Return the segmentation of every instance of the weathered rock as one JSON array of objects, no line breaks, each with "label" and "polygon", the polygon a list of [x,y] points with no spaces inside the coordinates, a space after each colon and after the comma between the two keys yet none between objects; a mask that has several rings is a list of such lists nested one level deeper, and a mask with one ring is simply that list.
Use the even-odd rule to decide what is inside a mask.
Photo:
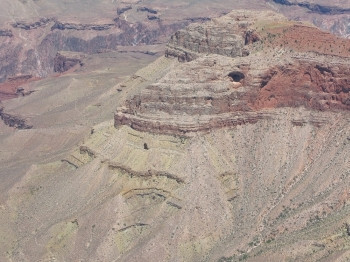
[{"label": "weathered rock", "polygon": [[0,117],[3,122],[7,125],[18,129],[30,129],[34,126],[27,124],[25,119],[23,119],[20,117],[13,115],[5,113],[3,108],[0,108]]},{"label": "weathered rock", "polygon": [[79,30],[77,31],[86,30],[103,31],[108,30],[114,27],[116,25],[112,24],[81,24],[69,23],[65,23],[59,22],[57,21],[51,28],[52,31],[56,29],[59,30]]},{"label": "weathered rock", "polygon": [[128,6],[117,8],[117,14],[120,15],[133,8],[131,7],[133,6],[128,5]]},{"label": "weathered rock", "polygon": [[252,102],[257,108],[272,107],[281,107],[288,106],[295,107],[302,106],[317,110],[339,109],[350,110],[348,102],[350,95],[350,77],[349,79],[350,68],[346,61],[347,59],[343,60],[339,59],[339,63],[329,63],[325,64],[320,61],[316,61],[296,60],[296,63],[291,65],[284,65],[277,68],[273,68],[263,76],[262,84],[257,96]]},{"label": "weathered rock", "polygon": [[11,30],[7,29],[2,29],[4,30],[0,30],[0,36],[7,37],[13,37],[13,34]]},{"label": "weathered rock", "polygon": [[55,19],[53,18],[41,18],[40,20],[30,23],[31,22],[19,21],[12,24],[12,27],[21,29],[28,30],[36,29],[38,28],[47,26],[50,23],[55,21]]},{"label": "weathered rock", "polygon": [[[128,125],[135,129],[149,132],[173,134],[183,134],[255,122],[269,116],[264,109],[280,107],[303,107],[313,110],[350,110],[349,102],[350,78],[349,52],[350,42],[306,25],[288,21],[280,15],[270,12],[245,12],[237,11],[202,25],[195,24],[177,32],[172,38],[166,50],[166,57],[175,56],[180,62],[168,73],[156,82],[145,87],[140,94],[130,98],[126,103],[126,108],[119,109],[115,115],[115,126]],[[337,56],[329,55],[336,52]],[[329,45],[334,46],[331,51]]]},{"label": "weathered rock", "polygon": [[61,73],[67,71],[73,67],[77,65],[83,66],[82,57],[83,59],[84,55],[70,52],[58,52],[54,60],[54,70],[55,72],[59,72]]},{"label": "weathered rock", "polygon": [[219,22],[222,20],[214,20],[213,22],[209,22],[204,27],[199,24],[193,24],[184,29],[177,32],[172,36],[170,41],[167,46],[166,53],[165,51],[166,56],[173,56],[178,57],[179,61],[190,61],[198,57],[198,53],[218,54],[231,57],[234,57],[247,55],[247,52],[244,48],[245,41],[241,33],[237,29],[238,23],[236,26],[228,27]]},{"label": "weathered rock", "polygon": [[156,10],[146,7],[141,7],[137,9],[137,11],[146,12],[153,14],[157,14],[158,12]]}]

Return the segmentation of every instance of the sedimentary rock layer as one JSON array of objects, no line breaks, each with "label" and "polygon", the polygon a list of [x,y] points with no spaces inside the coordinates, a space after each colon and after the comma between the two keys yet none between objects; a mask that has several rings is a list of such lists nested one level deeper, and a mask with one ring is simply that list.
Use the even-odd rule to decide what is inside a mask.
[{"label": "sedimentary rock layer", "polygon": [[238,11],[204,24],[194,24],[176,33],[171,39],[166,51],[166,57],[174,57],[180,61],[167,74],[157,81],[146,86],[139,94],[129,98],[124,108],[120,108],[115,115],[115,126],[128,125],[138,130],[160,133],[184,134],[199,131],[208,131],[213,129],[255,122],[268,116],[264,110],[279,107],[304,107],[310,110],[350,110],[350,66],[348,62],[350,54],[350,41],[339,38],[302,23],[292,22],[277,14],[269,12],[242,12]]}]

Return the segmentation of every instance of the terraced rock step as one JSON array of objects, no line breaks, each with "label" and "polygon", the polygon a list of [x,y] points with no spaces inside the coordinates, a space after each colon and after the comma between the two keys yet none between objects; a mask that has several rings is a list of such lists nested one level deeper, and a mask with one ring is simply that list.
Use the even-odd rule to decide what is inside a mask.
[{"label": "terraced rock step", "polygon": [[350,55],[350,42],[319,30],[314,27],[301,23],[289,21],[281,15],[271,12],[235,11],[227,15],[203,24],[193,24],[186,28],[175,33],[168,44],[165,56],[169,59],[177,59],[180,63],[170,69],[168,73],[155,82],[142,89],[140,93],[128,99],[124,107],[119,108],[115,115],[115,127],[127,125],[137,130],[158,133],[174,134],[178,135],[257,122],[269,116],[264,110],[285,107],[302,107],[312,110],[350,110],[350,66],[348,62]]}]

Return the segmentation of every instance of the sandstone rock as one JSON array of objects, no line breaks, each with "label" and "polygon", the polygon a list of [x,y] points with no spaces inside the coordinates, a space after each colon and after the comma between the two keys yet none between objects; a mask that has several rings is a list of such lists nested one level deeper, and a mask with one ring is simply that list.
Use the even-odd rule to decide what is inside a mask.
[{"label": "sandstone rock", "polygon": [[54,70],[55,72],[59,72],[61,73],[67,71],[77,65],[78,65],[82,66],[83,64],[82,60],[84,57],[84,55],[83,54],[68,52],[58,52],[54,60]]},{"label": "sandstone rock", "polygon": [[178,57],[179,61],[190,61],[198,57],[198,53],[210,54],[210,53],[223,55],[232,57],[243,56],[247,53],[243,48],[245,42],[243,36],[239,34],[235,28],[223,26],[223,24],[217,24],[213,22],[208,24],[204,27],[198,24],[191,25],[185,29],[177,32],[172,36],[165,52],[166,56],[173,56]]},{"label": "sandstone rock", "polygon": [[[269,12],[251,12],[235,11],[223,17],[204,24],[194,24],[176,33],[167,45],[166,57],[176,57],[180,62],[158,81],[147,86],[139,94],[129,98],[126,103],[126,108],[119,109],[115,115],[115,126],[128,125],[135,129],[150,132],[173,134],[186,134],[198,131],[208,131],[213,129],[255,122],[268,116],[266,109],[280,107],[304,107],[311,110],[350,110],[349,102],[350,92],[350,66],[348,62],[350,55],[350,42],[301,23],[291,22],[277,14]],[[330,52],[329,45],[338,47]],[[336,52],[337,56],[329,55]]]}]

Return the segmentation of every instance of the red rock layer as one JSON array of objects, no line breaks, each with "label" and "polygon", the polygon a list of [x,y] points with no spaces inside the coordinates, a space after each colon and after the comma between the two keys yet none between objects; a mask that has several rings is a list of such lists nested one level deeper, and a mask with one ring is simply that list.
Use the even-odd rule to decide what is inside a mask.
[{"label": "red rock layer", "polygon": [[26,76],[22,76],[14,77],[7,80],[9,81],[2,83],[0,83],[0,101],[17,97],[17,96],[26,94],[21,86],[28,83],[39,79],[35,78],[30,75],[24,75]]},{"label": "red rock layer", "polygon": [[318,110],[337,109],[350,110],[350,65],[341,64],[336,65],[319,64],[305,61],[301,61],[294,64],[275,67],[266,72],[262,78],[261,87],[256,97],[250,101],[254,109],[258,109],[280,107],[294,107],[303,106],[311,109]]},{"label": "red rock layer", "polygon": [[350,110],[350,41],[336,37],[310,26],[290,22],[273,13],[255,12],[235,12],[204,25],[192,25],[173,36],[166,51],[166,56],[176,56],[181,62],[161,79],[145,88],[137,95],[126,101],[126,107],[118,110],[115,116],[115,126],[128,125],[137,130],[159,133],[183,134],[248,123],[254,123],[263,118],[270,117],[265,109],[281,107],[303,107],[309,110]]}]

